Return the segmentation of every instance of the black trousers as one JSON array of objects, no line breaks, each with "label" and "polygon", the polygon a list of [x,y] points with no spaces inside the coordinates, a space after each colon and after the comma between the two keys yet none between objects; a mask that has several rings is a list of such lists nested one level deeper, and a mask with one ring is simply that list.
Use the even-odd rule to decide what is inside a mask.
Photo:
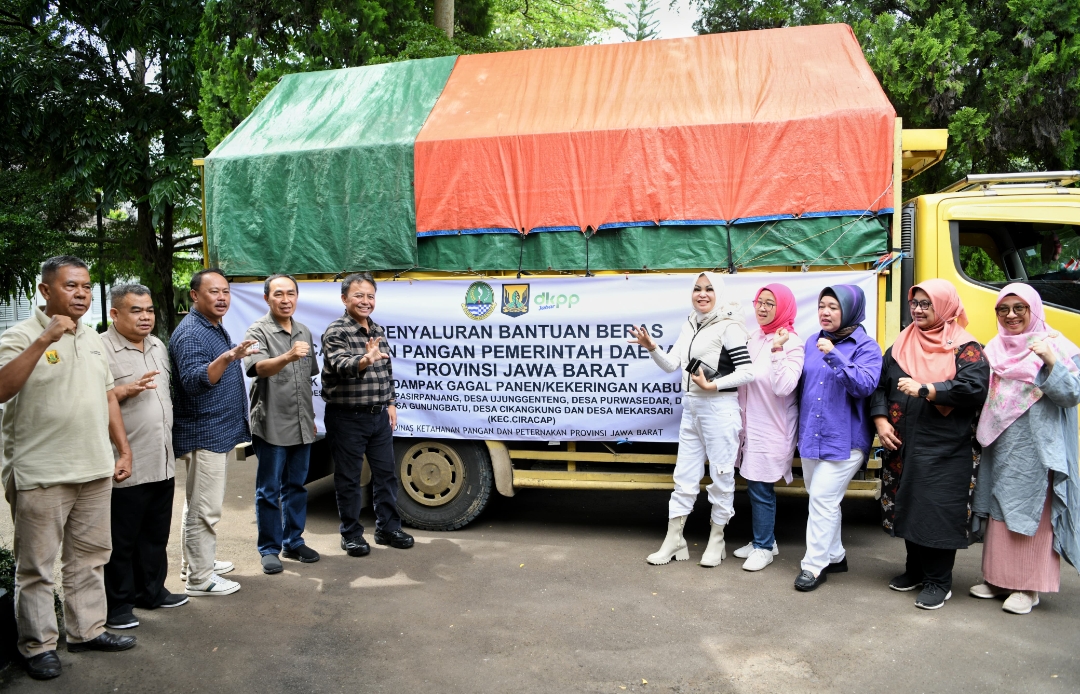
[{"label": "black trousers", "polygon": [[160,606],[170,593],[164,586],[168,568],[167,547],[170,533],[175,484],[175,478],[123,488],[114,488],[112,492],[111,509],[112,555],[103,570],[109,616],[114,617],[131,611],[133,607],[152,609]]},{"label": "black trousers", "polygon": [[952,579],[952,571],[955,559],[956,549],[944,549],[927,547],[905,540],[907,552],[906,572],[909,577],[918,578],[925,583],[932,583],[937,585],[947,592],[951,591]]},{"label": "black trousers", "polygon": [[340,522],[340,534],[346,539],[355,539],[362,536],[364,529],[358,518],[362,509],[361,480],[363,459],[366,453],[372,477],[372,500],[376,517],[376,530],[392,532],[401,528],[401,520],[396,504],[398,477],[394,461],[393,434],[386,410],[375,414],[338,408],[328,405],[325,414],[327,439],[335,466],[334,478],[336,498]]}]

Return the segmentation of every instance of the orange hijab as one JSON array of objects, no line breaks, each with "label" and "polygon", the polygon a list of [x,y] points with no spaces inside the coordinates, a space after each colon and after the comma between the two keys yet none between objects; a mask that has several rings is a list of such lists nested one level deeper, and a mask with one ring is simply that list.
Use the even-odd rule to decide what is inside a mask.
[{"label": "orange hijab", "polygon": [[919,383],[925,384],[952,380],[956,376],[955,349],[977,339],[964,329],[969,323],[961,300],[952,284],[942,279],[930,279],[909,289],[908,300],[913,298],[915,290],[920,289],[927,294],[931,301],[936,315],[936,322],[927,329],[920,329],[914,321],[902,331],[892,347],[892,356],[904,372]]}]

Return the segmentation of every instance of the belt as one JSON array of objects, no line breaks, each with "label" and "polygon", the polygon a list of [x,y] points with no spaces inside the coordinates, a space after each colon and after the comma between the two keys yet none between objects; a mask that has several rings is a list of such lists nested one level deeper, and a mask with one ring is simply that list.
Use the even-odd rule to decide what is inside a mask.
[{"label": "belt", "polygon": [[358,413],[373,414],[379,414],[387,409],[387,405],[356,405],[358,406],[339,404],[330,403],[326,405],[328,409]]}]

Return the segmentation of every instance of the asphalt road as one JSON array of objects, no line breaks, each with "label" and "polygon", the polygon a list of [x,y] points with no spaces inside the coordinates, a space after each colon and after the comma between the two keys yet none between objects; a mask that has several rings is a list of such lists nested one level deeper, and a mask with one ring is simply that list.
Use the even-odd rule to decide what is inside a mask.
[{"label": "asphalt road", "polygon": [[[231,596],[196,599],[176,610],[139,611],[138,647],[121,654],[68,654],[61,643],[62,677],[37,683],[14,667],[0,675],[0,687],[15,692],[457,692],[1077,692],[1080,686],[1080,577],[1064,563],[1061,593],[1046,596],[1030,616],[1004,614],[999,602],[971,599],[965,589],[979,580],[980,547],[958,553],[954,597],[938,612],[915,609],[913,594],[888,591],[887,580],[902,570],[903,544],[881,532],[873,502],[845,501],[844,535],[851,572],[834,576],[814,593],[801,594],[791,588],[803,549],[805,499],[781,499],[778,515],[779,557],[761,573],[744,572],[735,558],[711,570],[696,565],[709,531],[704,495],[688,526],[692,560],[653,568],[643,558],[660,544],[666,521],[666,493],[522,491],[512,499],[498,497],[474,525],[453,533],[416,532],[417,546],[405,551],[375,546],[369,558],[349,558],[339,549],[333,491],[329,479],[311,484],[307,542],[324,555],[316,565],[287,562],[284,574],[263,576],[256,551],[253,509],[254,460],[232,465],[224,517],[219,527],[219,557],[235,561],[242,590]],[[749,540],[748,499],[736,496],[737,515],[729,529],[729,551]],[[179,592],[178,495],[170,555],[170,588]],[[0,507],[0,539],[10,544],[10,515]]]}]

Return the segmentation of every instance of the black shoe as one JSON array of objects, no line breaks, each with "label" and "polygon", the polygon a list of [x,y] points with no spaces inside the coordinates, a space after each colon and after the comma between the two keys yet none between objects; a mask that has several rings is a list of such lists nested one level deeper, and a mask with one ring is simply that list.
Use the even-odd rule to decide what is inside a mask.
[{"label": "black shoe", "polygon": [[848,572],[848,565],[845,557],[838,562],[831,563],[822,570],[821,574],[834,573],[843,573]]},{"label": "black shoe", "polygon": [[941,608],[947,600],[952,597],[951,591],[946,591],[941,587],[935,584],[930,583],[926,583],[923,589],[919,594],[915,602],[916,607],[923,609],[932,610]]},{"label": "black shoe", "polygon": [[915,579],[910,576],[906,572],[893,578],[889,583],[889,588],[895,591],[901,592],[905,592],[913,590],[924,584],[921,579]]},{"label": "black shoe", "polygon": [[131,611],[107,618],[105,627],[112,629],[128,629],[137,627],[141,624]]},{"label": "black shoe", "polygon": [[136,637],[132,636],[121,636],[108,632],[104,632],[97,637],[89,641],[78,643],[69,643],[67,648],[68,652],[75,653],[93,650],[108,652],[115,652],[127,650],[136,645]]},{"label": "black shoe", "polygon": [[49,650],[32,657],[26,659],[24,663],[28,674],[31,678],[41,680],[52,679],[61,675],[61,664],[55,650]]},{"label": "black shoe", "polygon": [[362,557],[370,554],[370,545],[361,536],[357,538],[349,539],[342,537],[340,545],[343,550],[350,556],[357,557]]},{"label": "black shoe", "polygon": [[281,556],[288,559],[297,560],[303,563],[313,563],[319,561],[320,557],[318,552],[305,545],[300,545],[291,549],[284,549]]},{"label": "black shoe", "polygon": [[411,548],[414,544],[414,538],[400,529],[388,532],[377,529],[374,536],[376,544],[383,545],[389,545],[394,548],[401,549]]},{"label": "black shoe", "polygon": [[283,566],[277,554],[269,554],[261,556],[261,562],[264,574],[270,575],[280,573],[283,571]]},{"label": "black shoe", "polygon": [[827,580],[827,574],[824,570],[816,577],[809,571],[803,570],[795,580],[794,587],[801,592],[809,592],[814,590]]},{"label": "black shoe", "polygon": [[184,594],[169,594],[159,606],[161,608],[173,608],[181,606],[189,602],[189,597]]}]

